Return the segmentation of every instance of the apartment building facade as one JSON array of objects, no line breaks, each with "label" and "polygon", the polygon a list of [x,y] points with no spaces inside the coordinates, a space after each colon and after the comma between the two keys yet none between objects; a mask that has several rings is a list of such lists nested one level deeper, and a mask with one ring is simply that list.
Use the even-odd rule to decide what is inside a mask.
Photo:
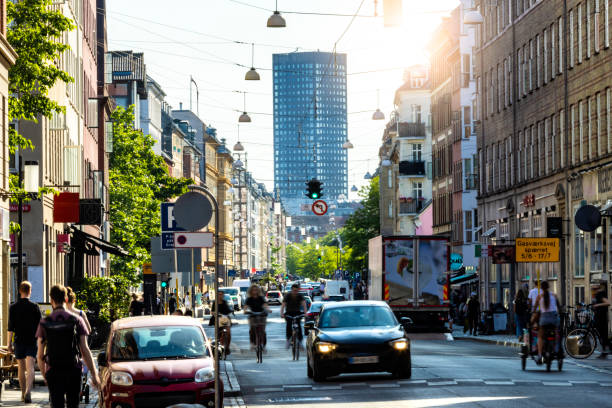
[{"label": "apartment building facade", "polygon": [[513,242],[516,237],[547,237],[547,226],[560,218],[562,222],[560,262],[493,265],[489,256],[481,259],[481,291],[486,302],[509,304],[518,284],[531,283],[538,277],[549,282],[565,305],[583,301],[590,303],[592,291],[601,281],[610,282],[612,244],[610,218],[604,217],[603,225],[591,234],[576,228],[574,216],[579,207],[589,203],[603,208],[612,197],[611,176],[612,154],[612,52],[610,48],[611,2],[607,0],[526,1],[498,1],[497,6],[485,1],[476,1],[476,8],[485,21],[477,29],[477,96],[474,109],[478,116],[478,149],[481,178],[479,184],[479,222],[489,243]]},{"label": "apartment building facade", "polygon": [[379,153],[381,164],[378,171],[379,175],[381,233],[397,235],[415,235],[418,228],[429,222],[421,213],[430,205],[432,196],[432,142],[431,138],[430,107],[431,95],[429,77],[429,70],[427,66],[418,65],[406,69],[404,76],[404,84],[396,91],[394,100],[395,110],[383,133],[383,143]]}]

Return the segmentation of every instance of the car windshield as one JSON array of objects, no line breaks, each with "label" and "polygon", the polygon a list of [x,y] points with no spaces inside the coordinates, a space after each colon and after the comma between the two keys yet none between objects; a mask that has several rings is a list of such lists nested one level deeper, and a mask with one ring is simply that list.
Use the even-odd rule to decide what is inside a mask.
[{"label": "car windshield", "polygon": [[279,292],[268,292],[267,296],[270,297],[274,298],[278,298],[280,294]]},{"label": "car windshield", "polygon": [[240,291],[236,288],[221,288],[220,291],[222,291],[226,294],[228,294],[232,296],[237,296],[239,292]]},{"label": "car windshield", "polygon": [[323,305],[322,303],[313,303],[310,308],[309,311],[309,312],[313,313],[320,312],[321,309]]},{"label": "car windshield", "polygon": [[353,327],[376,326],[394,326],[398,324],[393,314],[388,308],[381,306],[349,306],[345,307],[335,308],[324,310],[319,319],[319,328],[344,328]]},{"label": "car windshield", "polygon": [[117,330],[113,336],[111,348],[111,361],[119,361],[152,360],[201,358],[209,355],[202,332],[199,327],[187,326],[170,326],[168,327],[141,327]]}]

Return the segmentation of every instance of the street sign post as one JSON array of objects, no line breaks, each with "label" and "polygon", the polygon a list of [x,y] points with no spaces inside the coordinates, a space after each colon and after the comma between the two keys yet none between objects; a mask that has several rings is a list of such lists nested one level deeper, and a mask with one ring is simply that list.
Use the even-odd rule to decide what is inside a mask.
[{"label": "street sign post", "polygon": [[315,215],[320,216],[324,215],[327,211],[328,207],[327,203],[323,200],[316,200],[312,205],[312,210]]},{"label": "street sign post", "polygon": [[515,242],[516,262],[559,262],[559,256],[560,242],[559,238],[516,238]]}]

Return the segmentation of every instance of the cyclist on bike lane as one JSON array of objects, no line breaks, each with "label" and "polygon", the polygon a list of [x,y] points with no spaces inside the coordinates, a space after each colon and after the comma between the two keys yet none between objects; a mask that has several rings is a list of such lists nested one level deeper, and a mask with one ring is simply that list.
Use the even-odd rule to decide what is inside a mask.
[{"label": "cyclist on bike lane", "polygon": [[543,281],[541,284],[542,291],[536,299],[536,304],[539,308],[538,333],[538,343],[537,341],[538,354],[537,363],[542,364],[543,341],[545,326],[554,326],[557,330],[559,326],[559,316],[558,307],[559,303],[556,294],[549,291],[549,285],[548,281]]},{"label": "cyclist on bike lane", "polygon": [[[249,312],[260,313],[265,311],[270,314],[270,309],[261,289],[258,285],[254,284],[249,287],[247,293],[247,297],[244,309],[245,315]],[[266,317],[263,315],[259,316],[249,316],[249,332],[251,351],[254,351],[256,343],[256,338],[255,325],[263,325],[263,339],[262,339],[264,350],[266,346],[266,333],[265,329],[266,321]]]},{"label": "cyclist on bike lane", "polygon": [[[280,312],[280,317],[286,319],[286,340],[287,338],[286,346],[287,350],[290,346],[290,341],[292,334],[292,319],[285,318],[286,316],[291,317],[302,315],[307,312],[306,303],[304,297],[299,292],[299,283],[294,283],[291,288],[291,292],[284,297]],[[300,347],[302,347],[302,334],[301,321],[298,321],[299,328],[298,335],[298,339],[300,343]]]},{"label": "cyclist on bike lane", "polygon": [[[226,302],[224,298],[224,292],[219,291],[217,295],[217,300],[213,304],[211,308],[211,313],[212,315],[210,320],[209,325],[214,325],[215,312],[217,304],[219,305],[220,322],[224,321],[221,316],[226,316],[229,320],[229,315],[233,313],[233,311]],[[231,354],[230,350],[231,340],[231,324],[226,327],[227,331],[227,346],[226,354]]]}]

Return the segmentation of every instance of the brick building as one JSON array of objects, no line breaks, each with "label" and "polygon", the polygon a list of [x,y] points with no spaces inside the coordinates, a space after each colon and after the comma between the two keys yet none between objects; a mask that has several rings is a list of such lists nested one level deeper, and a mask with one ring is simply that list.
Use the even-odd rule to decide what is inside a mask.
[{"label": "brick building", "polygon": [[516,237],[545,237],[551,217],[561,217],[563,227],[561,243],[560,262],[493,265],[489,256],[481,259],[481,294],[484,302],[499,302],[509,306],[516,287],[522,283],[532,284],[537,275],[548,281],[563,303],[570,304],[585,300],[590,303],[590,290],[602,280],[609,281],[607,272],[611,270],[612,238],[611,219],[604,217],[604,225],[592,233],[581,232],[574,224],[574,213],[584,203],[604,206],[612,196],[612,71],[612,52],[610,48],[611,0],[570,0],[560,1],[526,0],[499,0],[495,2],[477,0],[475,6],[485,21],[477,26],[477,52],[475,64],[477,75],[477,96],[475,100],[475,112],[478,116],[478,149],[480,168],[479,203],[479,225],[487,242],[496,244],[513,243]]}]

